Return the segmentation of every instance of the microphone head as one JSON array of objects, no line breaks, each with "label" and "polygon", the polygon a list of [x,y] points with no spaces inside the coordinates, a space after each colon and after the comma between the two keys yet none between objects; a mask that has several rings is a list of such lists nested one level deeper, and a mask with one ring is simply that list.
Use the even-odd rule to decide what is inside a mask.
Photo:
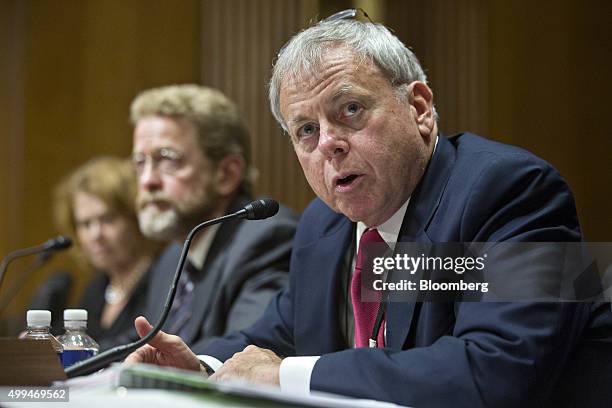
[{"label": "microphone head", "polygon": [[243,210],[246,210],[246,219],[252,220],[256,220],[265,219],[275,215],[279,210],[279,206],[278,202],[272,199],[268,198],[259,199],[252,202],[245,206]]},{"label": "microphone head", "polygon": [[69,238],[65,236],[59,236],[55,238],[50,240],[45,244],[46,248],[44,248],[48,251],[49,250],[53,251],[66,249],[70,247],[72,244],[72,240]]}]

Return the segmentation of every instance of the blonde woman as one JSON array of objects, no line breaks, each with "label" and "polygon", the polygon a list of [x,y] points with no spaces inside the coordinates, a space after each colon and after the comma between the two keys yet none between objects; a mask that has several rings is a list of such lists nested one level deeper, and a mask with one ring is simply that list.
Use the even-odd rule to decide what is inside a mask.
[{"label": "blonde woman", "polygon": [[144,309],[147,283],[146,276],[160,245],[149,241],[140,233],[135,208],[136,183],[131,164],[128,160],[111,157],[100,157],[87,162],[65,178],[56,189],[54,210],[56,223],[62,233],[72,237],[75,244],[72,252],[83,268],[92,268],[97,272],[83,294],[80,306],[89,312],[88,333],[105,349],[124,342],[135,335],[132,322]]}]

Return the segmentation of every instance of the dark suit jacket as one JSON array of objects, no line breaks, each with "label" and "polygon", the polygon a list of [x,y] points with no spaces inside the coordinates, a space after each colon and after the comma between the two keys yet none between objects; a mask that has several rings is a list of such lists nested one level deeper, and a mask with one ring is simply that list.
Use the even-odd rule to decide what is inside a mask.
[{"label": "dark suit jacket", "polygon": [[[281,356],[321,355],[312,372],[311,389],[394,402],[419,407],[535,406],[547,404],[568,364],[579,347],[585,345],[584,333],[598,312],[609,315],[610,310],[586,303],[567,303],[391,302],[387,310],[386,349],[347,349],[339,324],[338,298],[342,290],[341,273],[345,255],[354,240],[352,223],[345,217],[335,213],[316,199],[303,214],[295,239],[289,287],[272,302],[261,319],[251,327],[210,344],[205,353],[224,361],[249,344],[271,349]],[[416,242],[553,241],[579,241],[581,237],[573,197],[565,182],[550,165],[526,151],[497,143],[466,133],[446,139],[442,137],[423,177],[411,198],[398,241]],[[592,341],[609,350],[610,330]]]},{"label": "dark suit jacket", "polygon": [[[192,278],[195,285],[192,312],[183,340],[197,353],[214,337],[247,327],[256,321],[262,314],[269,302],[287,283],[292,242],[297,223],[297,215],[282,205],[278,214],[265,220],[252,221],[239,219],[229,221],[222,224],[215,235],[202,270]],[[182,246],[175,244],[168,247],[152,268],[146,316],[155,323],[161,314],[178,261]],[[228,213],[236,211],[251,201],[248,197],[239,197],[228,209]]]}]

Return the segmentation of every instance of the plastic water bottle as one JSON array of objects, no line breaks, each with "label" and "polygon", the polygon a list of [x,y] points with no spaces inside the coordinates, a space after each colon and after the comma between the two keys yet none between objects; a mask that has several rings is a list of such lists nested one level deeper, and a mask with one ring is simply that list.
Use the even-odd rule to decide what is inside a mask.
[{"label": "plastic water bottle", "polygon": [[84,360],[98,354],[99,350],[99,344],[86,333],[88,315],[86,310],[82,309],[66,309],[64,312],[64,322],[65,334],[57,337],[64,349],[62,361],[65,368],[70,366],[77,362]]},{"label": "plastic water bottle", "polygon": [[28,339],[50,341],[53,348],[58,355],[63,364],[63,345],[50,333],[51,321],[51,312],[47,310],[28,310],[26,318],[27,324],[27,330],[23,338]]}]

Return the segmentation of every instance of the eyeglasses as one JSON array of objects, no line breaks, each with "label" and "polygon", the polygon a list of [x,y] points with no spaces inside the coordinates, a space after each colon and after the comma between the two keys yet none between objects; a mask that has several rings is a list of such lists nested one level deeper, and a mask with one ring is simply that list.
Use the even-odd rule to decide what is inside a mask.
[{"label": "eyeglasses", "polygon": [[347,9],[336,13],[320,21],[323,22],[328,22],[346,19],[357,19],[359,12],[360,12],[368,19],[370,23],[374,23],[367,13],[361,8],[353,8],[351,9]]},{"label": "eyeglasses", "polygon": [[143,174],[148,162],[151,162],[152,169],[156,169],[161,173],[167,175],[172,175],[182,168],[184,161],[184,155],[170,148],[161,148],[150,155],[145,155],[141,153],[135,153],[132,157],[132,163],[136,171],[137,175]]},{"label": "eyeglasses", "polygon": [[[350,9],[347,9],[336,13],[322,20],[318,23],[323,23],[336,21],[346,19],[356,19],[360,11],[364,17],[368,19],[370,23],[374,23],[367,13],[361,8],[354,8]],[[289,43],[289,41],[282,46],[277,54],[277,57],[280,56]]]}]

